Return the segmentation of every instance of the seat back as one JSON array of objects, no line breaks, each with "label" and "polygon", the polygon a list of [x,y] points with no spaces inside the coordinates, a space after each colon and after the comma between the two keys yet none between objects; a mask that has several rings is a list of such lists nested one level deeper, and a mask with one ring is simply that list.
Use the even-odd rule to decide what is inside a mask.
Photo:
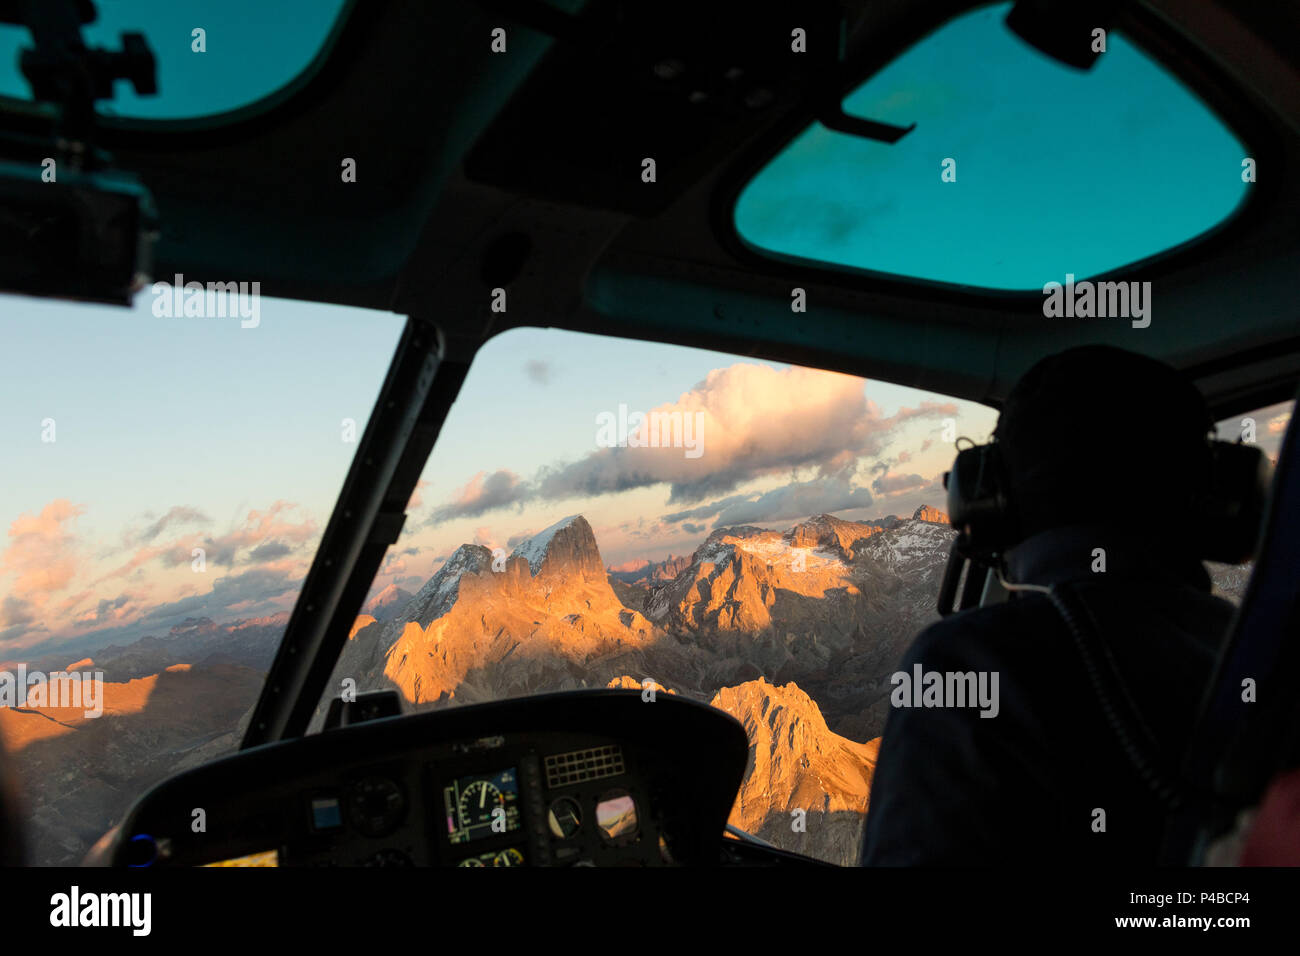
[{"label": "seat back", "polygon": [[1210,840],[1231,827],[1239,810],[1258,804],[1270,782],[1278,773],[1300,762],[1300,576],[1300,424],[1293,415],[1281,447],[1254,569],[1212,676],[1184,761],[1184,779],[1195,791],[1209,795],[1211,801],[1195,813],[1173,821],[1166,839],[1166,862],[1173,864],[1199,863]]}]

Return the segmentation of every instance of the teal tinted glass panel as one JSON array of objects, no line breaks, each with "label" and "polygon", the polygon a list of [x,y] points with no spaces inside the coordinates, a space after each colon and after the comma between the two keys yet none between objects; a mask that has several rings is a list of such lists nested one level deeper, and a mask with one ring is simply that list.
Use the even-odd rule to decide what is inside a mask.
[{"label": "teal tinted glass panel", "polygon": [[[976,9],[946,24],[866,81],[843,101],[846,113],[914,129],[893,146],[835,132],[815,124],[785,148],[746,185],[735,206],[735,225],[741,238],[762,253],[929,280],[1008,290],[1040,289],[1047,282],[1104,273],[1179,245],[1216,226],[1236,209],[1250,187],[1243,179],[1243,161],[1251,154],[1199,99],[1146,54],[1112,30],[1098,62],[1087,73],[1059,64],[1027,45],[1004,25],[1010,3]],[[951,159],[955,181],[944,182],[944,161]]]},{"label": "teal tinted glass panel", "polygon": [[[114,99],[98,105],[102,115],[159,120],[193,119],[238,109],[276,92],[299,76],[322,48],[348,0],[97,0],[98,19],[81,30],[87,46],[120,49],[121,32],[143,32],[157,62],[158,94],[138,97],[128,82],[117,81]],[[30,100],[31,90],[19,68],[19,48],[32,46],[31,34],[23,27],[0,25],[0,95]],[[202,52],[197,51],[196,30],[202,30]]]}]

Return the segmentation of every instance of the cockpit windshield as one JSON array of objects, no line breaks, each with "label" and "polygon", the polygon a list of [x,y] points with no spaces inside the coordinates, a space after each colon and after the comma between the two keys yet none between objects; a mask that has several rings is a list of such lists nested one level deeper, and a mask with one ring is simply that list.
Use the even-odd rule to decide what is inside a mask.
[{"label": "cockpit windshield", "polygon": [[393,314],[264,298],[254,289],[213,293],[161,284],[138,295],[132,310],[0,295],[0,354],[8,359],[0,383],[0,432],[3,450],[0,513],[0,735],[25,784],[37,864],[73,864],[145,789],[168,775],[239,746],[238,728],[255,701],[386,370],[402,321]]}]

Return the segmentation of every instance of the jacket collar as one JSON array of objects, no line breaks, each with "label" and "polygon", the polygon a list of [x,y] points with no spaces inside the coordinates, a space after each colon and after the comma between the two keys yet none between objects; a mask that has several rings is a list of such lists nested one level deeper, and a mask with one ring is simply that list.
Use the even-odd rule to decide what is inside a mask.
[{"label": "jacket collar", "polygon": [[1026,539],[1009,550],[1005,556],[1006,573],[1010,582],[1048,585],[1069,581],[1096,579],[1101,572],[1101,562],[1104,556],[1104,574],[1120,577],[1170,580],[1207,592],[1213,588],[1210,576],[1200,561],[1189,552],[1185,544],[1170,540],[1155,540],[1122,526],[1089,525],[1062,527],[1041,532]]}]

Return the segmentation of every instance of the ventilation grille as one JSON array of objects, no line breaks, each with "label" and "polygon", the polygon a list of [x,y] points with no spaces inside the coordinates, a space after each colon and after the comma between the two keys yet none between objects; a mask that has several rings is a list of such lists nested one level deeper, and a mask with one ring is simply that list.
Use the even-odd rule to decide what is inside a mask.
[{"label": "ventilation grille", "polygon": [[548,788],[555,788],[622,774],[625,770],[622,752],[618,744],[547,756],[545,760]]}]

